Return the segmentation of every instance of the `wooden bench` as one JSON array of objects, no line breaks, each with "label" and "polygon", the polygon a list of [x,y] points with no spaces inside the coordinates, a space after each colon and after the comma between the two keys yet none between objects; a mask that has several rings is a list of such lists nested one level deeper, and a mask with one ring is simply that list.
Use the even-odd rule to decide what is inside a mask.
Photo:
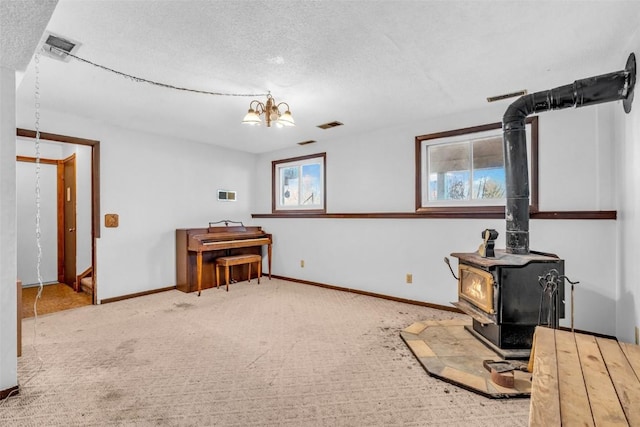
[{"label": "wooden bench", "polygon": [[251,273],[251,263],[257,263],[257,267],[258,285],[260,282],[260,278],[262,271],[262,259],[261,255],[253,254],[241,254],[243,255],[228,256],[216,258],[215,262],[216,282],[217,289],[220,283],[219,271],[220,267],[224,267],[225,271],[225,280],[227,293],[229,288],[229,269],[231,266],[248,264],[248,280],[250,283]]},{"label": "wooden bench", "polygon": [[575,425],[586,426],[640,426],[640,346],[619,342],[615,340],[537,326],[535,331],[530,364],[532,364],[533,376],[531,392],[529,425],[546,427]]}]

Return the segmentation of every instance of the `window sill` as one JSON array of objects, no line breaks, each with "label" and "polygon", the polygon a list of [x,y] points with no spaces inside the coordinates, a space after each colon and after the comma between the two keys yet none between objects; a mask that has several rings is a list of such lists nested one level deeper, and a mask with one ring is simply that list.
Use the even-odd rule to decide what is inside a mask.
[{"label": "window sill", "polygon": [[327,215],[326,211],[322,209],[308,209],[304,210],[277,210],[272,212],[271,215],[287,217],[292,216],[299,216],[320,215]]}]

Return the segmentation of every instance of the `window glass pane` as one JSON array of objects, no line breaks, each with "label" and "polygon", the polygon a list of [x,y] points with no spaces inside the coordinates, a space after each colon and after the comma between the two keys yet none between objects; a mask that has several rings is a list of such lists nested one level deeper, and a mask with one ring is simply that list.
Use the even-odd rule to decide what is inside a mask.
[{"label": "window glass pane", "polygon": [[[465,213],[480,208],[498,212],[497,208],[505,206],[506,198],[506,172],[504,162],[502,123],[490,124],[419,136],[415,137],[416,157],[416,211],[428,213],[445,212],[449,209]],[[530,186],[530,207],[536,211],[538,205],[537,175],[538,123],[537,116],[526,120],[528,174]]]},{"label": "window glass pane", "polygon": [[505,197],[505,190],[506,186],[503,153],[503,145],[501,136],[481,139],[472,141],[473,157],[473,176],[472,199],[501,199]]},{"label": "window glass pane", "polygon": [[325,172],[326,152],[312,155],[298,157],[272,162],[273,174],[272,188],[274,201],[272,210],[275,214],[279,210],[291,212],[296,211],[312,213],[326,212],[325,197]]},{"label": "window glass pane", "polygon": [[302,194],[301,205],[317,205],[321,203],[321,177],[322,173],[320,164],[307,164],[302,166]]},{"label": "window glass pane", "polygon": [[280,168],[280,176],[281,190],[280,188],[281,199],[280,204],[284,206],[297,206],[299,203],[299,166],[294,166],[292,167],[286,167]]},{"label": "window glass pane", "polygon": [[428,197],[430,201],[444,200],[460,200],[469,198],[470,174],[470,144],[465,142],[463,143],[458,143],[428,146],[429,195]]}]

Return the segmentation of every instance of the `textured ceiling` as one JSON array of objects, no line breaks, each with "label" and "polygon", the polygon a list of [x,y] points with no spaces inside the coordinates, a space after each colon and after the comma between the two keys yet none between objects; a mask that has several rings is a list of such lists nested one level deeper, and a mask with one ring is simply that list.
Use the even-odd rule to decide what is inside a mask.
[{"label": "textured ceiling", "polygon": [[[640,2],[636,1],[209,1],[76,1],[60,0],[49,23],[48,30],[81,43],[77,56],[139,77],[189,88],[232,93],[272,93],[278,102],[287,101],[298,126],[281,129],[243,126],[240,122],[252,98],[215,96],[182,92],[135,82],[75,60],[65,63],[44,57],[40,61],[41,101],[43,108],[79,115],[131,128],[258,153],[293,146],[299,141],[353,137],[375,129],[420,121],[446,114],[486,107],[486,97],[526,89],[532,92],[566,84],[576,79],[623,69],[630,47],[628,43],[640,23]],[[19,88],[17,102],[19,113],[32,116],[34,69],[32,61]],[[315,126],[336,119],[346,125],[323,132]]]},{"label": "textured ceiling", "polygon": [[19,71],[24,71],[32,58],[35,49],[41,37],[43,29],[49,20],[58,0],[42,0],[38,1],[28,0],[0,0],[0,66]]}]

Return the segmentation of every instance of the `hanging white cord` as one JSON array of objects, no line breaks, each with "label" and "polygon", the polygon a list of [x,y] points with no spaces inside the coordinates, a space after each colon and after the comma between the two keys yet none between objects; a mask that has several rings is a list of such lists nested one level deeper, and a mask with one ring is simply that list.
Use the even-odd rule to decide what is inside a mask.
[{"label": "hanging white cord", "polygon": [[38,374],[43,365],[43,361],[40,357],[36,348],[38,316],[37,309],[37,304],[43,292],[43,282],[41,272],[42,255],[41,236],[41,188],[40,184],[41,172],[40,137],[40,97],[39,68],[40,55],[37,51],[34,57],[35,71],[35,89],[34,93],[35,121],[34,127],[36,134],[35,143],[36,171],[35,194],[36,214],[35,223],[35,232],[37,252],[37,257],[36,266],[38,285],[38,290],[33,307],[34,313],[32,346],[35,356],[39,363],[35,372],[26,380],[22,383],[22,387],[26,384]]},{"label": "hanging white cord", "polygon": [[34,126],[36,134],[35,143],[36,167],[35,200],[36,198],[36,226],[35,230],[37,251],[37,259],[36,266],[38,285],[38,291],[34,302],[33,347],[37,357],[42,362],[37,353],[35,345],[36,341],[37,311],[37,305],[38,301],[41,297],[43,289],[43,282],[41,272],[42,255],[41,236],[41,192],[40,181],[41,173],[40,137],[40,97],[39,74],[39,59],[40,55],[37,51],[34,57],[35,69],[35,124]]}]

